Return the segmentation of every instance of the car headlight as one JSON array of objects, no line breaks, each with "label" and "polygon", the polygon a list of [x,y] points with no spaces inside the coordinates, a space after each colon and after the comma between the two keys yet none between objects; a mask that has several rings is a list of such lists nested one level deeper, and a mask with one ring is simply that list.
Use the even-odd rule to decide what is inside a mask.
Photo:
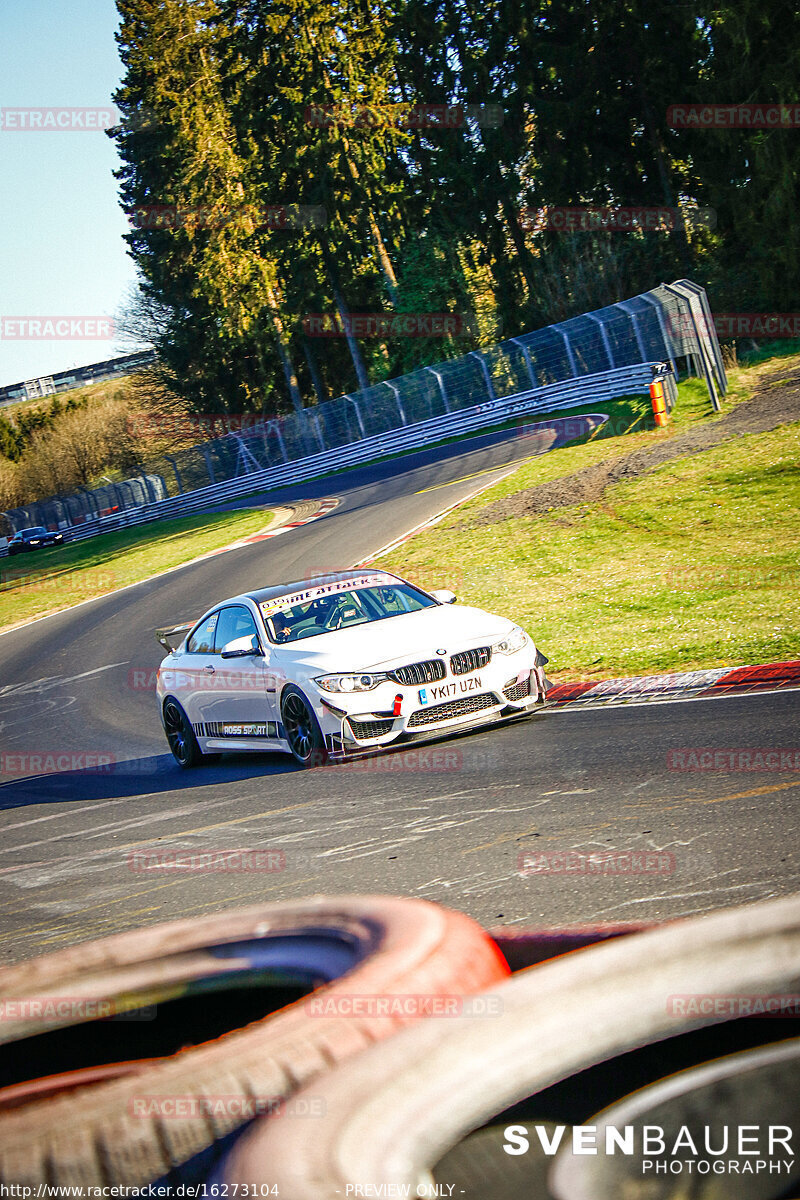
[{"label": "car headlight", "polygon": [[493,652],[508,655],[516,653],[524,647],[528,641],[528,637],[524,630],[516,625],[513,630],[502,640],[494,644],[492,647]]},{"label": "car headlight", "polygon": [[388,679],[387,673],[354,673],[352,674],[334,674],[316,677],[315,681],[320,688],[326,691],[337,693],[348,693],[369,691]]}]

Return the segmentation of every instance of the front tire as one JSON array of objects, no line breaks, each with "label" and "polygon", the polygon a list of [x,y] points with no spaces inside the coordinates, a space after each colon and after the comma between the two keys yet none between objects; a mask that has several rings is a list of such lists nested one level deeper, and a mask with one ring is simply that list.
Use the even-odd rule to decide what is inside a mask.
[{"label": "front tire", "polygon": [[176,700],[169,698],[164,705],[164,727],[169,746],[175,760],[182,769],[189,769],[199,766],[205,757],[200,750],[194,731],[183,709]]},{"label": "front tire", "polygon": [[309,702],[299,689],[291,685],[284,689],[281,702],[281,714],[286,738],[295,761],[303,768],[311,768],[324,765],[328,757],[322,732],[317,719]]}]

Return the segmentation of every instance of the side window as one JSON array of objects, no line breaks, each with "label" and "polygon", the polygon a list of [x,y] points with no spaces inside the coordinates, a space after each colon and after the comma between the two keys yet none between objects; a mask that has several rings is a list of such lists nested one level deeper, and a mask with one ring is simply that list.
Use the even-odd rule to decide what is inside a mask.
[{"label": "side window", "polygon": [[209,654],[214,653],[214,638],[220,613],[216,611],[195,628],[187,644],[187,652],[194,654]]},{"label": "side window", "polygon": [[227,643],[240,638],[250,636],[257,636],[257,629],[252,615],[246,607],[236,605],[224,608],[220,611],[215,640],[215,651],[218,655]]}]

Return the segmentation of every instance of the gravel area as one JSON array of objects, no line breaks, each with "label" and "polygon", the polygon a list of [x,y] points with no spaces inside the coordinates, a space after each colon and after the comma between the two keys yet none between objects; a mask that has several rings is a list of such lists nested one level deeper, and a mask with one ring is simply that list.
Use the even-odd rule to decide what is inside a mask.
[{"label": "gravel area", "polygon": [[477,516],[454,527],[464,529],[500,522],[505,519],[536,515],[554,509],[595,502],[601,498],[608,486],[643,475],[672,460],[696,454],[743,435],[768,431],[788,422],[800,420],[800,370],[784,375],[779,371],[764,380],[751,400],[741,403],[717,420],[664,440],[650,447],[639,448],[625,455],[583,469],[570,475],[529,488],[490,504]]}]

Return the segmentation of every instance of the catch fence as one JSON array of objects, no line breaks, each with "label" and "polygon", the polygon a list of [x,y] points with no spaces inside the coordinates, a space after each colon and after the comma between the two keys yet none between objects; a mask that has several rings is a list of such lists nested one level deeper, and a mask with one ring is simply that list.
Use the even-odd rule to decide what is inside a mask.
[{"label": "catch fence", "polygon": [[614,395],[646,392],[655,365],[668,362],[677,377],[680,359],[686,371],[704,377],[715,408],[728,386],[705,290],[684,279],[593,312],[507,340],[489,348],[421,368],[406,375],[279,418],[270,419],[148,462],[140,477],[43,501],[5,512],[13,530],[36,525],[70,530],[70,536],[88,536],[112,527],[198,509],[250,491],[295,482],[404,449],[432,444],[464,431],[495,427],[515,413],[545,412],[597,403]]}]

